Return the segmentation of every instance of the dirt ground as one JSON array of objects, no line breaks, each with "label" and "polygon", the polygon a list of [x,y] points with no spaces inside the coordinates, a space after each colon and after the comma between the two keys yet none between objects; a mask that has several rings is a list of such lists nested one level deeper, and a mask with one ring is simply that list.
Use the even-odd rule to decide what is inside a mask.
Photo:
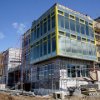
[{"label": "dirt ground", "polygon": [[[42,97],[40,96],[36,97],[22,96],[12,96],[6,93],[0,93],[0,100],[55,100],[53,98],[49,97]],[[65,100],[100,100],[100,97],[87,97],[89,96],[79,97],[75,96],[69,97],[67,96]]]},{"label": "dirt ground", "polygon": [[36,97],[23,96],[12,96],[8,94],[4,93],[0,93],[0,100],[53,100],[51,99],[48,97],[49,98],[45,97],[38,97],[40,96]]}]

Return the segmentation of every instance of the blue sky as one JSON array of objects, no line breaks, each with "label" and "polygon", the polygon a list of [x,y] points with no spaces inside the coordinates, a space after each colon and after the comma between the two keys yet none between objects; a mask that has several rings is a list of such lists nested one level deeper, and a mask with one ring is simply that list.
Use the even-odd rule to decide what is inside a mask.
[{"label": "blue sky", "polygon": [[18,47],[21,43],[21,34],[23,34],[25,30],[26,30],[31,26],[31,22],[35,19],[37,19],[40,15],[51,7],[56,2],[66,6],[72,9],[80,12],[84,14],[87,14],[93,18],[93,19],[99,16],[100,16],[100,0],[0,0],[0,52],[7,49],[7,48],[14,47]]}]

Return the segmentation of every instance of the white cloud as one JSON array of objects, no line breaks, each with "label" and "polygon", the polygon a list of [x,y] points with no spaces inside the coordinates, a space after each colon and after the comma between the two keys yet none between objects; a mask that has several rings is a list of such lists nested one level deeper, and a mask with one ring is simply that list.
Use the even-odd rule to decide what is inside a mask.
[{"label": "white cloud", "polygon": [[22,23],[14,22],[12,25],[15,30],[16,28],[17,33],[23,34],[26,28],[26,26]]},{"label": "white cloud", "polygon": [[3,39],[5,36],[1,31],[0,34],[0,39]]}]

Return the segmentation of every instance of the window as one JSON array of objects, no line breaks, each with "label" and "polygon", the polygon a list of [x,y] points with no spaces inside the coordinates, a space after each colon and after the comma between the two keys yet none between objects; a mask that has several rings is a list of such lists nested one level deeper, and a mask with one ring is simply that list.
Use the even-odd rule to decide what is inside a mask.
[{"label": "window", "polygon": [[41,20],[40,25],[40,33],[42,37],[43,31],[43,22]]},{"label": "window", "polygon": [[76,71],[75,66],[71,65],[71,71],[72,77],[76,77]]},{"label": "window", "polygon": [[50,14],[48,17],[48,31],[50,31]]},{"label": "window", "polygon": [[80,23],[81,31],[82,34],[85,34],[85,25]]},{"label": "window", "polygon": [[76,66],[77,70],[76,68],[77,76],[78,77],[82,76],[79,74],[81,74],[80,71],[80,66]]},{"label": "window", "polygon": [[66,47],[66,42],[67,38],[64,36],[59,36],[59,50],[61,54],[65,54],[66,52],[65,53]]},{"label": "window", "polygon": [[40,30],[39,26],[37,29],[37,38],[39,38]]},{"label": "window", "polygon": [[71,64],[67,64],[67,76],[70,77],[81,77],[81,75],[84,77],[88,77],[89,73],[87,69],[88,69],[89,65],[77,65],[73,64],[75,65]]},{"label": "window", "polygon": [[71,71],[70,64],[67,64],[67,76],[70,77],[71,77]]},{"label": "window", "polygon": [[93,29],[92,27],[89,27],[89,33],[92,38],[94,38],[94,34]]},{"label": "window", "polygon": [[80,41],[81,41],[81,37],[79,36],[77,36],[77,40]]},{"label": "window", "polygon": [[64,28],[64,17],[60,15],[58,15],[58,23],[59,27]]},{"label": "window", "polygon": [[89,36],[89,26],[86,25],[86,35]]},{"label": "window", "polygon": [[46,55],[47,53],[47,44],[46,40],[43,44],[43,54]]},{"label": "window", "polygon": [[80,33],[80,24],[77,20],[76,23],[76,32]]},{"label": "window", "polygon": [[85,23],[88,27],[88,22],[86,21],[85,22]]},{"label": "window", "polygon": [[70,37],[70,33],[66,33],[66,36],[69,37]]},{"label": "window", "polygon": [[40,58],[42,55],[42,39],[40,42]]},{"label": "window", "polygon": [[52,53],[51,52],[51,42],[49,37],[48,39],[48,54]]},{"label": "window", "polygon": [[67,13],[65,13],[65,17],[69,18],[69,14]]},{"label": "window", "polygon": [[82,46],[80,41],[78,41],[77,44],[77,52],[78,54],[82,54]]},{"label": "window", "polygon": [[51,15],[52,17],[55,13],[53,10],[51,13]]},{"label": "window", "polygon": [[73,31],[75,31],[75,21],[71,19],[70,20],[70,29]]},{"label": "window", "polygon": [[71,40],[71,47],[72,53],[77,53],[78,52],[77,49],[77,41],[75,40]]},{"label": "window", "polygon": [[47,31],[47,22],[44,22],[44,35]]},{"label": "window", "polygon": [[65,29],[69,29],[69,19],[67,18],[65,18]]},{"label": "window", "polygon": [[56,40],[54,36],[52,39],[52,51],[53,53],[56,49]]},{"label": "window", "polygon": [[54,16],[50,19],[52,19],[52,28],[56,27],[55,26],[55,16]]},{"label": "window", "polygon": [[82,43],[83,53],[83,55],[88,55],[88,52],[86,43]]},{"label": "window", "polygon": [[69,38],[66,38],[66,47],[65,45],[66,49],[66,52],[71,52],[71,43]]},{"label": "window", "polygon": [[40,45],[38,43],[37,48],[37,58],[39,58],[40,54],[39,55],[40,51],[39,53],[40,49],[39,47]]},{"label": "window", "polygon": [[79,18],[77,17],[76,16],[76,21],[79,22]]}]

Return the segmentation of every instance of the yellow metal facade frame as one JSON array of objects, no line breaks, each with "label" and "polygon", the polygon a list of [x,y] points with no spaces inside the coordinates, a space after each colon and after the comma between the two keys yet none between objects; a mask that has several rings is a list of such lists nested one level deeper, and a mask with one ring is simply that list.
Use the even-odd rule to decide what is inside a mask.
[{"label": "yellow metal facade frame", "polygon": [[56,40],[56,55],[59,55],[59,43],[58,38],[59,34],[58,29],[58,8],[56,4],[55,9],[55,28]]}]

